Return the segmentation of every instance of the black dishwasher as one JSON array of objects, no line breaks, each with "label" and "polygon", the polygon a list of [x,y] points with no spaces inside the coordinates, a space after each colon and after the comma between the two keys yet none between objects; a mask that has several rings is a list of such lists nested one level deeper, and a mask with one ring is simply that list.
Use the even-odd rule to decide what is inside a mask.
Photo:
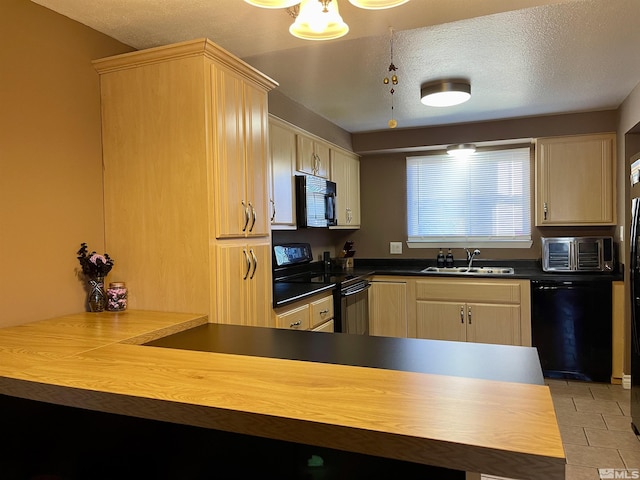
[{"label": "black dishwasher", "polygon": [[549,378],[575,379],[587,381],[610,382],[612,370],[612,305],[611,280],[584,280],[577,281],[541,280],[531,281],[531,313],[532,345],[537,348],[544,375]]}]

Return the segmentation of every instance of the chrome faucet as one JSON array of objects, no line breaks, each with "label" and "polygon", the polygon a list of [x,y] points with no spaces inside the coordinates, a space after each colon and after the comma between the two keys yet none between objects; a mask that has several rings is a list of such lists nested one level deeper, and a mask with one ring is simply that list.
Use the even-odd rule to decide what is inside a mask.
[{"label": "chrome faucet", "polygon": [[466,254],[467,255],[468,269],[469,270],[471,269],[473,260],[476,255],[480,255],[480,253],[481,253],[479,249],[475,249],[472,254],[468,249],[465,248]]}]

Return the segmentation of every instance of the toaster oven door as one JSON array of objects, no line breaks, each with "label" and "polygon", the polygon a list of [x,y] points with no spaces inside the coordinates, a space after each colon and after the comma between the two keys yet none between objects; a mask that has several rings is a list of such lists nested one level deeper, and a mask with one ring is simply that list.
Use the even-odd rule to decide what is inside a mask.
[{"label": "toaster oven door", "polygon": [[543,238],[543,252],[542,259],[544,271],[570,271],[574,268],[573,261],[573,242],[568,239],[562,239],[558,238],[554,239],[549,239]]}]

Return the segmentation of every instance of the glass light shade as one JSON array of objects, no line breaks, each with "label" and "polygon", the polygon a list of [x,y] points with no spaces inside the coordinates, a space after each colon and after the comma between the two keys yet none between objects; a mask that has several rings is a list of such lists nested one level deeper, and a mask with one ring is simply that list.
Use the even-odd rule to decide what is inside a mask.
[{"label": "glass light shade", "polygon": [[317,0],[301,0],[299,8],[299,12],[294,23],[290,26],[289,30],[292,35],[299,38],[309,40],[327,40],[339,38],[347,34],[349,30],[348,26],[343,20],[339,13],[337,0],[331,0],[327,5],[327,12],[325,12],[322,3]]},{"label": "glass light shade", "polygon": [[257,7],[274,9],[283,8],[288,8],[301,2],[298,0],[245,0],[245,2]]},{"label": "glass light shade", "polygon": [[447,153],[453,156],[460,157],[467,156],[473,154],[476,150],[476,146],[473,144],[459,144],[457,145],[451,145],[447,147]]},{"label": "glass light shade", "polygon": [[471,87],[468,81],[462,80],[440,80],[422,85],[421,90],[421,102],[427,106],[444,107],[457,105],[465,102],[471,98]]},{"label": "glass light shade", "polygon": [[355,6],[360,8],[374,10],[385,9],[394,7],[402,5],[408,2],[410,0],[349,0],[351,4]]}]

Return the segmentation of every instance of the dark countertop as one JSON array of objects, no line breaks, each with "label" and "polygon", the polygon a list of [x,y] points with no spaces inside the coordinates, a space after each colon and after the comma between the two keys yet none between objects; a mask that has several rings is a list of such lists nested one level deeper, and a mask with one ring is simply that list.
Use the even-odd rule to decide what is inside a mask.
[{"label": "dark countertop", "polygon": [[[424,268],[435,265],[434,261],[426,259],[356,259],[354,270],[334,270],[337,281],[325,283],[311,283],[278,281],[274,282],[273,301],[274,307],[280,307],[319,293],[339,288],[340,274],[365,278],[374,275],[388,275],[449,278],[470,278],[470,276],[463,273],[457,274],[442,274],[421,272]],[[471,278],[489,278],[522,279],[533,281],[614,281],[623,280],[623,273],[549,273],[543,271],[539,261],[533,260],[476,260],[473,265],[480,266],[508,266],[514,268],[514,275],[473,275]],[[455,266],[462,266],[463,263],[458,261]]]},{"label": "dark countertop", "polygon": [[179,349],[253,356],[377,368],[490,380],[543,385],[544,381],[536,348],[526,347],[418,339],[366,336],[337,333],[328,334],[317,332],[217,324],[209,323],[150,342],[144,345]]}]

